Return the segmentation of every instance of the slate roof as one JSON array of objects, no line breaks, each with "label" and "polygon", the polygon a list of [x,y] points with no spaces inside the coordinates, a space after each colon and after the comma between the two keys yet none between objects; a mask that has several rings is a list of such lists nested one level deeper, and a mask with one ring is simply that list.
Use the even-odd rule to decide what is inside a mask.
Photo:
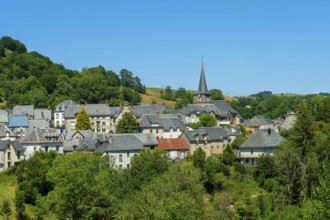
[{"label": "slate roof", "polygon": [[16,141],[6,140],[0,140],[0,151],[6,150],[9,143],[10,144],[14,147],[15,150],[20,151],[24,151],[24,149],[22,145],[19,141],[15,140]]},{"label": "slate roof", "polygon": [[251,128],[254,127],[259,127],[263,125],[272,125],[273,123],[274,122],[270,119],[267,119],[262,116],[254,116],[252,119],[246,120],[244,122],[245,125]]},{"label": "slate roof", "polygon": [[135,135],[131,134],[113,134],[109,142],[106,142],[101,145],[97,148],[97,151],[104,152],[127,151],[125,150],[139,150],[143,149],[143,145],[142,143]]},{"label": "slate roof", "polygon": [[5,110],[0,110],[0,123],[7,123],[8,121],[8,112]]},{"label": "slate roof", "polygon": [[198,137],[198,140],[204,140],[204,137],[207,136],[207,140],[210,141],[221,141],[228,138],[228,135],[224,128],[220,127],[203,127],[205,128],[201,128],[194,130],[184,131],[189,141],[190,142],[194,142],[196,141],[196,137]]},{"label": "slate roof", "polygon": [[201,94],[201,95],[205,94],[210,95],[210,92],[208,91],[206,82],[204,70],[204,65],[202,61],[202,63],[201,72],[199,84],[198,90],[196,94]]},{"label": "slate roof", "polygon": [[110,109],[108,105],[104,104],[87,104],[86,106],[86,110],[88,113],[90,117],[97,116],[110,116]]},{"label": "slate roof", "polygon": [[50,125],[49,121],[43,120],[30,120],[28,121],[29,123],[29,129],[33,129],[37,128],[42,129],[49,128],[50,126]]},{"label": "slate roof", "polygon": [[163,127],[163,125],[162,121],[159,116],[158,116],[154,114],[147,114],[143,115],[139,123],[139,127],[141,128],[158,127],[156,128]]},{"label": "slate roof", "polygon": [[163,111],[167,108],[163,105],[153,104],[155,105],[139,105],[133,106],[132,105],[131,110],[135,117],[141,118],[144,114],[150,114],[163,113]]},{"label": "slate roof", "polygon": [[[61,102],[55,106],[55,108],[57,111],[59,107],[63,107],[64,105],[65,108],[72,105],[76,105],[76,103],[71,100],[65,100]],[[63,110],[64,112],[64,109]]]},{"label": "slate roof", "polygon": [[[47,128],[49,129],[34,129],[33,131],[26,135],[27,136],[23,139],[22,139],[21,143],[48,143],[52,142],[55,143],[59,143],[63,142],[62,138],[60,134],[58,134],[56,130],[52,128]],[[59,138],[58,141],[51,141],[46,138],[50,136],[53,137],[57,137]]]},{"label": "slate roof", "polygon": [[230,112],[234,114],[238,114],[236,115],[240,118],[242,118],[236,110],[230,106],[228,102],[224,100],[214,100],[213,103],[219,110],[222,113],[220,114],[224,114],[227,115],[229,111]]},{"label": "slate roof", "polygon": [[215,106],[217,105],[211,104],[188,104],[184,109],[184,114],[188,115],[195,114],[199,114],[212,113],[221,117],[227,117],[228,112],[222,112]]},{"label": "slate roof", "polygon": [[163,130],[166,131],[170,131],[171,129],[176,130],[178,129],[183,130],[185,127],[184,123],[178,118],[161,118],[163,126]]},{"label": "slate roof", "polygon": [[166,138],[162,139],[158,139],[158,147],[163,150],[189,150],[189,147],[185,139],[181,138]]},{"label": "slate roof", "polygon": [[155,134],[138,133],[133,133],[135,134],[131,134],[133,135],[140,140],[144,147],[145,146],[153,146],[157,145],[157,138]]},{"label": "slate roof", "polygon": [[110,107],[110,116],[113,118],[119,117],[117,116],[123,111],[123,107]]},{"label": "slate roof", "polygon": [[21,115],[23,116],[13,116],[9,117],[9,120],[8,127],[28,127],[29,125],[28,121],[25,116]]},{"label": "slate roof", "polygon": [[35,109],[34,112],[34,120],[49,120],[50,122],[51,118],[51,110],[47,109]]},{"label": "slate roof", "polygon": [[81,141],[80,139],[76,149],[79,150],[85,149],[85,146],[87,150],[95,150],[97,141],[94,139],[82,139]]},{"label": "slate roof", "polygon": [[74,105],[70,106],[69,106],[65,109],[64,114],[64,118],[66,119],[75,118],[75,116],[79,111],[82,107],[83,108],[82,106]]},{"label": "slate roof", "polygon": [[239,146],[239,149],[243,149],[258,148],[256,149],[265,148],[273,148],[279,146],[282,141],[284,141],[284,138],[278,133],[275,130],[271,129],[261,129],[256,132],[256,134],[254,134],[247,139],[244,143]]},{"label": "slate roof", "polygon": [[92,130],[70,130],[72,131],[68,131],[65,135],[65,140],[72,140],[72,136],[74,136],[77,132],[81,134],[84,138],[85,139],[93,139],[94,137],[96,138],[96,136],[94,136],[94,132],[93,134]]},{"label": "slate roof", "polygon": [[18,105],[13,107],[13,115],[16,116],[22,115],[27,116],[33,116],[34,114],[34,107],[31,105],[24,105],[22,106]]},{"label": "slate roof", "polygon": [[9,132],[9,136],[16,136],[16,135],[10,128],[9,129],[7,125],[1,125],[0,128],[0,136],[6,136],[6,132]]}]

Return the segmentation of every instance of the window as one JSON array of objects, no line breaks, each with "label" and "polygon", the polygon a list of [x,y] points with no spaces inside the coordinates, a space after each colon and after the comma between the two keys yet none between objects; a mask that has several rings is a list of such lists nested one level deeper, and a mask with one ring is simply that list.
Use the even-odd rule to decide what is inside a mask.
[{"label": "window", "polygon": [[8,152],[8,160],[11,160],[11,152]]},{"label": "window", "polygon": [[156,134],[160,133],[159,132],[159,129],[156,129]]},{"label": "window", "polygon": [[251,155],[253,155],[253,150],[251,150]]},{"label": "window", "polygon": [[91,122],[91,126],[94,127],[94,122]]},{"label": "window", "polygon": [[254,167],[255,163],[254,159],[252,159],[252,160],[252,164]]},{"label": "window", "polygon": [[130,164],[127,164],[127,168],[130,168]]},{"label": "window", "polygon": [[59,146],[56,146],[56,152],[59,152]]},{"label": "window", "polygon": [[127,153],[127,157],[130,157],[130,154],[128,150]]},{"label": "window", "polygon": [[102,128],[102,133],[105,133],[106,131],[106,129],[104,128]]},{"label": "window", "polygon": [[102,126],[105,126],[105,122],[102,122]]},{"label": "window", "polygon": [[35,148],[34,146],[34,152],[38,151],[37,150],[36,146]]},{"label": "window", "polygon": [[10,165],[11,167],[11,162],[9,162],[7,164],[9,169]]},{"label": "window", "polygon": [[100,127],[100,121],[97,121],[96,124],[97,127]]},{"label": "window", "polygon": [[123,159],[121,153],[119,156],[119,162],[123,162]]},{"label": "window", "polygon": [[153,129],[150,129],[150,133],[153,133],[152,130]]},{"label": "window", "polygon": [[249,163],[249,159],[247,159],[246,158],[245,163]]},{"label": "window", "polygon": [[219,149],[219,146],[217,146],[217,149]]},{"label": "window", "polygon": [[48,146],[45,146],[45,152],[48,152]]},{"label": "window", "polygon": [[60,114],[56,113],[56,119],[59,119],[59,115]]},{"label": "window", "polygon": [[20,156],[20,151],[18,151],[17,153],[17,157],[19,160]]}]

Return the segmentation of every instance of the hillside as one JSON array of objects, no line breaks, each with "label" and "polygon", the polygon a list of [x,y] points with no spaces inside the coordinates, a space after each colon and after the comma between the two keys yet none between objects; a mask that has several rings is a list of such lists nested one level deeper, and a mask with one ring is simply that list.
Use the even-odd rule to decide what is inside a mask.
[{"label": "hillside", "polygon": [[[142,100],[141,103],[144,104],[150,104],[154,101],[158,104],[163,104],[171,106],[173,109],[176,101],[172,101],[163,99],[160,98],[162,89],[160,88],[146,88],[146,93],[144,94],[139,94],[142,96]],[[235,98],[228,96],[224,96],[226,101],[237,101],[237,98]],[[188,90],[187,92],[193,94],[195,91]],[[173,90],[174,93],[177,91]]]}]

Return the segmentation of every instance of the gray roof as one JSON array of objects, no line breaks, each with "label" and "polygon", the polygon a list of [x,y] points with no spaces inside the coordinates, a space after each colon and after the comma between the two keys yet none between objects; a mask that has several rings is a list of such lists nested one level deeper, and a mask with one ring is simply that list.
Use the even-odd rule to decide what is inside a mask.
[{"label": "gray roof", "polygon": [[16,136],[16,135],[10,128],[9,129],[7,125],[1,125],[0,128],[0,136],[6,136],[6,133],[9,132],[9,136]]},{"label": "gray roof", "polygon": [[123,107],[110,107],[110,116],[113,118],[119,117],[117,116],[123,111]]},{"label": "gray roof", "polygon": [[7,123],[8,121],[8,112],[5,110],[0,110],[0,123]]},{"label": "gray roof", "polygon": [[71,100],[65,100],[61,102],[55,106],[56,110],[58,107],[65,107],[73,105],[76,105],[76,103]]},{"label": "gray roof", "polygon": [[199,84],[198,90],[196,94],[210,94],[210,92],[208,91],[206,82],[204,70],[204,65],[202,61],[202,63],[201,72]]},{"label": "gray roof", "polygon": [[184,109],[184,114],[189,115],[194,114],[198,114],[212,113],[221,117],[226,117],[228,114],[228,112],[221,112],[217,107],[215,104],[188,104]]},{"label": "gray roof", "polygon": [[13,115],[16,116],[22,115],[27,116],[33,116],[34,114],[34,107],[31,105],[26,105],[22,106],[18,105],[13,107]]},{"label": "gray roof", "polygon": [[262,130],[258,130],[256,134],[254,134],[247,139],[244,143],[239,146],[239,149],[243,149],[258,148],[256,149],[263,148],[273,148],[279,146],[280,144],[284,139],[281,135],[274,130],[272,129],[260,129]]},{"label": "gray roof", "polygon": [[50,126],[50,125],[49,121],[43,120],[29,120],[29,129],[33,129],[37,128],[42,129],[49,128]]},{"label": "gray roof", "polygon": [[214,104],[219,110],[222,114],[228,114],[228,112],[230,112],[236,114],[241,118],[241,117],[237,111],[233,108],[230,105],[226,100],[214,100],[213,102]]},{"label": "gray roof", "polygon": [[204,140],[204,137],[207,136],[207,140],[210,141],[220,141],[228,138],[228,135],[225,129],[221,127],[206,127],[202,128],[198,128],[200,129],[186,131],[184,132],[186,135],[190,143],[191,142],[195,142],[197,137],[198,137],[198,140]]},{"label": "gray roof", "polygon": [[79,111],[82,107],[83,108],[82,106],[74,105],[70,106],[69,106],[65,109],[64,114],[64,118],[67,119],[72,118],[70,119],[75,118],[75,116]]},{"label": "gray roof", "polygon": [[185,127],[184,123],[178,118],[161,118],[163,125],[164,132],[165,131],[170,131],[171,129],[176,130],[178,129],[183,130]]},{"label": "gray roof", "polygon": [[68,131],[65,135],[65,140],[72,140],[72,138],[76,133],[80,133],[84,138],[85,139],[93,139],[95,137],[93,132],[91,131],[93,130],[70,130],[72,131]]},{"label": "gray roof", "polygon": [[163,123],[159,116],[158,116],[154,114],[144,114],[141,119],[139,123],[139,127],[142,128],[156,127],[158,128],[163,127]]},{"label": "gray roof", "polygon": [[[54,128],[49,128],[47,129],[35,129],[31,132],[27,134],[25,138],[20,142],[22,143],[51,143],[49,142],[61,143],[63,142],[62,137]],[[49,137],[57,137],[59,138],[58,141],[50,140],[46,139]]]},{"label": "gray roof", "polygon": [[14,148],[15,150],[20,151],[24,151],[24,149],[20,142],[16,140],[13,141],[9,140],[0,140],[0,151],[2,151],[6,149],[7,149],[8,144],[11,144]]},{"label": "gray roof", "polygon": [[78,150],[85,149],[85,148],[89,150],[95,150],[97,141],[94,139],[82,139],[84,140],[79,140],[79,141],[78,145],[76,149]]},{"label": "gray roof", "polygon": [[106,142],[101,145],[97,148],[97,151],[104,152],[127,151],[125,150],[139,150],[143,149],[143,145],[142,143],[135,135],[131,134],[113,134],[110,139],[109,142]]},{"label": "gray roof", "polygon": [[270,119],[267,119],[262,116],[260,117],[261,116],[257,116],[253,117],[254,118],[248,120],[244,120],[244,124],[249,127],[251,128],[255,127],[259,127],[263,125],[272,125],[273,123],[274,122]]},{"label": "gray roof", "polygon": [[49,120],[50,122],[51,118],[51,110],[49,109],[35,109],[34,112],[34,120]]},{"label": "gray roof", "polygon": [[87,104],[86,106],[86,110],[88,113],[90,117],[97,116],[110,116],[110,109],[108,105],[104,104]]},{"label": "gray roof", "polygon": [[153,105],[140,105],[132,106],[131,109],[132,113],[137,117],[139,118],[143,116],[145,114],[150,114],[163,113],[163,112],[166,108],[166,106],[162,105],[155,104]]},{"label": "gray roof", "polygon": [[139,133],[134,133],[133,135],[139,139],[143,145],[144,146],[154,146],[158,144],[156,135],[155,134]]}]

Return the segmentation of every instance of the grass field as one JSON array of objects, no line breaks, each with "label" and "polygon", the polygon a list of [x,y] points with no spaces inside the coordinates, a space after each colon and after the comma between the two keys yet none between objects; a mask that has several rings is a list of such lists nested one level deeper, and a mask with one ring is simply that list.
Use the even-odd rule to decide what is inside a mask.
[{"label": "grass field", "polygon": [[[9,219],[15,219],[15,207],[14,203],[15,193],[17,187],[16,178],[15,176],[9,176],[3,173],[0,173],[0,205],[2,205],[3,201],[7,200],[10,201],[11,205],[12,214]],[[3,218],[0,214],[0,219],[2,219]]]}]

